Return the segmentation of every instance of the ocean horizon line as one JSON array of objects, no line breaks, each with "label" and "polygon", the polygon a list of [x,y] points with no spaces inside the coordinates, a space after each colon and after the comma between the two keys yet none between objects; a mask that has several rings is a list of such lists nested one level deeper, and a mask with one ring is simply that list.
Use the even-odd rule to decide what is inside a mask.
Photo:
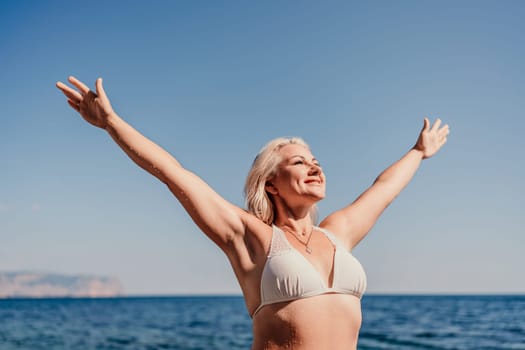
[{"label": "ocean horizon line", "polygon": [[[0,297],[0,300],[52,300],[69,299],[73,300],[108,299],[157,299],[180,298],[243,298],[243,295],[239,293],[172,293],[168,294],[160,293],[151,293],[149,294],[125,294],[110,296],[70,296],[66,295],[62,296],[6,296]],[[408,292],[404,293],[398,292],[372,292],[364,295],[363,298],[370,297],[525,297],[525,292],[437,292]]]}]

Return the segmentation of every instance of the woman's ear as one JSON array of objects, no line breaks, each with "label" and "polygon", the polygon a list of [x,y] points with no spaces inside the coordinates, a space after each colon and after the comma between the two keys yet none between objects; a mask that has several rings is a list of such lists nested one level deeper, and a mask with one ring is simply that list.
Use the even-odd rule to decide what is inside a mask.
[{"label": "woman's ear", "polygon": [[265,186],[265,190],[269,193],[273,195],[277,195],[278,193],[277,189],[271,181],[266,181]]}]

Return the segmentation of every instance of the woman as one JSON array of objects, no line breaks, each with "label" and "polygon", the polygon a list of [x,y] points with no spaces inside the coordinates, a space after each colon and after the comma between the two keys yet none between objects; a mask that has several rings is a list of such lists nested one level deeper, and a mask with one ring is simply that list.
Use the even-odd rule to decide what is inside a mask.
[{"label": "woman", "polygon": [[88,122],[107,131],[115,141],[134,162],[166,184],[202,231],[223,250],[230,262],[241,287],[247,308],[253,319],[253,349],[356,349],[361,320],[360,299],[367,283],[363,268],[350,252],[367,234],[383,211],[409,182],[423,159],[431,157],[445,144],[449,130],[447,125],[441,127],[439,118],[431,128],[428,119],[424,118],[424,126],[414,147],[399,160],[385,170],[365,192],[349,205],[329,215],[316,227],[316,203],[325,197],[325,175],[305,142],[298,138],[280,138],[269,143],[257,156],[249,173],[245,187],[248,210],[244,210],[226,201],[197,176],[183,167],[174,157],[138,132],[115,113],[105,92],[100,77],[96,82],[96,93],[71,76],[69,80],[76,90],[58,81],[57,86],[65,95],[69,104]]}]

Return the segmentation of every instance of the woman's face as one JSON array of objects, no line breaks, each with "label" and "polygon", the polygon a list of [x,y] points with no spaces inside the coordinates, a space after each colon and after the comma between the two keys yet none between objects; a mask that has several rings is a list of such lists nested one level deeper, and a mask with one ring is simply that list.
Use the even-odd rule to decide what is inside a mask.
[{"label": "woman's face", "polygon": [[318,161],[311,153],[307,147],[297,144],[290,144],[282,147],[279,151],[281,157],[281,161],[279,165],[275,176],[269,181],[270,185],[268,191],[274,195],[282,197],[286,202],[300,200],[300,201],[311,200],[315,203],[325,197],[325,177]]}]

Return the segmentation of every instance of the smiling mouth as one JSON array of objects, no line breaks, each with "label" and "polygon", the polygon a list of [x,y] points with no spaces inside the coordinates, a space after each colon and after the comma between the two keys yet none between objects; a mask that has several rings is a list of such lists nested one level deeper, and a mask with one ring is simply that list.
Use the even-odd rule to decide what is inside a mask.
[{"label": "smiling mouth", "polygon": [[319,184],[319,186],[322,182],[321,181],[316,179],[317,180],[308,180],[304,181],[304,183],[309,184]]}]

